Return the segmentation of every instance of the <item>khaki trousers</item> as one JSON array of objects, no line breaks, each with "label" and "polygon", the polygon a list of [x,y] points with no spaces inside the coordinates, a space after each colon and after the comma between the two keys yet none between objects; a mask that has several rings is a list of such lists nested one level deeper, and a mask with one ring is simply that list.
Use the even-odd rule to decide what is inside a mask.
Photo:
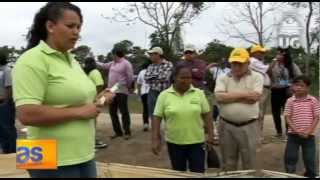
[{"label": "khaki trousers", "polygon": [[258,121],[249,124],[244,126],[238,127],[227,123],[221,119],[220,122],[220,128],[219,126],[220,134],[219,132],[220,138],[220,144],[222,156],[222,164],[223,170],[228,171],[234,171],[238,169],[237,167],[239,159],[239,156],[241,156],[243,170],[251,169],[255,169],[256,159],[256,150],[257,142],[256,140],[258,128]]}]

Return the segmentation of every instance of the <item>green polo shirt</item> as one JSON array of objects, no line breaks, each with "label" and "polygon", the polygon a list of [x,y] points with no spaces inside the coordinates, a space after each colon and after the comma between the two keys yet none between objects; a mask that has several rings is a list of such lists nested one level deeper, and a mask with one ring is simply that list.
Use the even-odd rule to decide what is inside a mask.
[{"label": "green polo shirt", "polygon": [[[78,106],[93,102],[96,95],[96,87],[84,72],[79,64],[74,58],[72,54],[68,53],[64,54],[51,48],[42,40],[37,46],[24,53],[18,60],[13,70],[13,89],[14,99],[17,106],[29,104],[42,105],[61,108],[73,106]],[[57,125],[47,127],[33,126],[28,127],[28,139],[57,139],[57,145],[58,166],[64,166],[82,163],[93,159],[95,154],[94,149],[95,136],[94,119],[73,119]]]},{"label": "green polo shirt", "polygon": [[206,97],[203,91],[197,88],[192,87],[182,96],[176,92],[172,86],[161,93],[158,98],[154,112],[154,116],[156,116],[165,119],[165,127],[166,141],[172,143],[180,145],[194,144],[198,143],[202,143],[205,141],[204,122],[203,124],[202,114],[208,113],[210,110]]},{"label": "green polo shirt", "polygon": [[89,76],[90,79],[94,82],[95,86],[100,86],[104,85],[104,83],[101,73],[96,69],[95,69],[91,71],[88,76]]}]

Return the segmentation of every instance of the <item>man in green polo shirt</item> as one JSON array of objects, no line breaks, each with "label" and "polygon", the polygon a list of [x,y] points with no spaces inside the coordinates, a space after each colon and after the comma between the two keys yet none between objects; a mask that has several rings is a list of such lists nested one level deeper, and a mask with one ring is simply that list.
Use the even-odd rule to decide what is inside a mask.
[{"label": "man in green polo shirt", "polygon": [[216,98],[220,106],[220,115],[221,119],[220,130],[220,141],[224,170],[230,171],[237,170],[239,155],[241,155],[243,169],[252,169],[255,167],[257,138],[259,110],[259,102],[263,88],[263,79],[262,75],[256,72],[249,70],[249,53],[244,48],[235,48],[232,52],[229,61],[231,64],[231,72],[224,76],[220,76],[217,80],[215,91]]}]

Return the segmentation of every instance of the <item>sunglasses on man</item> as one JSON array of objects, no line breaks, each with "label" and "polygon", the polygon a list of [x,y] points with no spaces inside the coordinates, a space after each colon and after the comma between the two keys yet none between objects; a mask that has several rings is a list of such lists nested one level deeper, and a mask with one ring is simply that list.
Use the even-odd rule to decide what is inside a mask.
[{"label": "sunglasses on man", "polygon": [[195,52],[191,51],[185,51],[184,54],[193,54]]}]

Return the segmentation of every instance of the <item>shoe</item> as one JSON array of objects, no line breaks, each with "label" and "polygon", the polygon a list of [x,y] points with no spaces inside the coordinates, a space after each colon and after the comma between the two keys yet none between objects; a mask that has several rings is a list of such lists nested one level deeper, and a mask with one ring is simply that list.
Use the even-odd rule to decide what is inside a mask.
[{"label": "shoe", "polygon": [[282,134],[278,134],[273,137],[277,138],[281,138],[280,139],[284,136]]},{"label": "shoe", "polygon": [[125,136],[124,134],[124,139],[127,140],[128,140],[132,137],[131,136],[130,134],[126,134]]},{"label": "shoe", "polygon": [[122,135],[119,135],[115,134],[113,135],[109,138],[114,139],[120,137],[122,137]]},{"label": "shoe", "polygon": [[102,142],[103,141],[99,141],[97,140],[95,144],[95,148],[97,149],[106,148],[108,145],[107,144]]},{"label": "shoe", "polygon": [[143,130],[144,132],[148,131],[149,125],[148,124],[144,124],[143,126]]}]

